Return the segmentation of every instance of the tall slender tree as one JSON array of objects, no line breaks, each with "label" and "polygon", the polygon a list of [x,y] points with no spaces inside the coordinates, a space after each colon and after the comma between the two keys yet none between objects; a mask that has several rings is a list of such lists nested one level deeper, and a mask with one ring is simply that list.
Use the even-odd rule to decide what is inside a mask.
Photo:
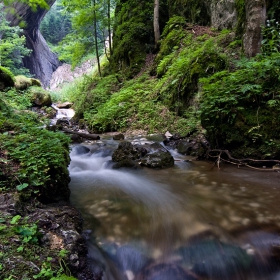
[{"label": "tall slender tree", "polygon": [[158,42],[160,39],[160,35],[159,18],[159,0],[154,0],[154,19],[153,23],[154,27],[155,46],[156,48],[158,43]]},{"label": "tall slender tree", "polygon": [[94,34],[95,50],[96,55],[98,70],[99,75],[101,78],[101,72],[100,61],[99,52],[98,43],[97,26],[97,11],[96,0],[93,0],[93,16],[94,30]]}]

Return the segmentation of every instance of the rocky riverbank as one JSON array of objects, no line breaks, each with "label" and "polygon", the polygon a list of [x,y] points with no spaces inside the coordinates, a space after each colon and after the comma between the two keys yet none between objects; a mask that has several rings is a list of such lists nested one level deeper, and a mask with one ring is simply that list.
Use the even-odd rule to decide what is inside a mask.
[{"label": "rocky riverbank", "polygon": [[90,279],[101,279],[101,273],[95,274],[88,268],[87,261],[87,255],[86,238],[83,234],[83,221],[81,216],[77,210],[66,201],[61,201],[56,203],[44,204],[35,199],[28,201],[22,201],[19,197],[17,193],[0,193],[1,229],[0,255],[1,261],[1,279],[15,279],[10,277],[17,277],[21,275],[25,277],[19,279],[49,279],[53,277],[68,276],[70,280],[76,278],[85,280]]}]

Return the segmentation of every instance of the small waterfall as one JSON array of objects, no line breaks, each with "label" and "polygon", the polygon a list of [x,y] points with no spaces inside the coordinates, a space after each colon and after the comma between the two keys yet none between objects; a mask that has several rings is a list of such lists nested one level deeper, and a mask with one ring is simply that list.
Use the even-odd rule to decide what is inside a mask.
[{"label": "small waterfall", "polygon": [[71,108],[67,109],[62,109],[58,108],[55,104],[52,104],[51,107],[56,110],[57,113],[56,114],[55,118],[53,119],[51,124],[53,125],[56,124],[57,120],[60,119],[64,119],[68,121],[72,118],[74,117],[75,113],[76,112],[72,109]]}]

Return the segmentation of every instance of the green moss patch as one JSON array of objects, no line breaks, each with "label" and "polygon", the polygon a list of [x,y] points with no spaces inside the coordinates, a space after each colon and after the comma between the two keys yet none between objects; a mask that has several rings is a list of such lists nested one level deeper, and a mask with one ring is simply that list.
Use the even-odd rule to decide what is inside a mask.
[{"label": "green moss patch", "polygon": [[15,79],[13,74],[7,68],[0,66],[0,91],[6,88],[7,87],[13,87],[15,83]]}]

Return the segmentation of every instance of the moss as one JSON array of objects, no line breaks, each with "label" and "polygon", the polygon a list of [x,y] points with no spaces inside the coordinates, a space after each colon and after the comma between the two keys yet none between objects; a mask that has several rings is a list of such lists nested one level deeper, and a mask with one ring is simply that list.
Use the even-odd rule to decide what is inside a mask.
[{"label": "moss", "polygon": [[157,64],[167,55],[171,53],[174,49],[175,48],[179,48],[181,42],[185,37],[186,35],[184,31],[184,27],[186,27],[186,23],[185,18],[178,16],[173,16],[167,23],[164,29],[162,34],[162,38],[160,42],[160,50],[158,54],[157,55],[155,63]]},{"label": "moss", "polygon": [[235,4],[237,12],[238,20],[237,19],[236,31],[236,35],[239,40],[243,35],[245,30],[246,16],[245,1],[243,0],[235,0]]},{"label": "moss", "polygon": [[32,86],[32,82],[30,78],[27,77],[22,75],[19,75],[15,77],[15,86],[17,90],[25,90],[31,86]]},{"label": "moss", "polygon": [[170,16],[178,15],[181,16],[185,18],[187,22],[193,23],[205,26],[210,25],[211,21],[210,11],[209,6],[209,2],[204,0],[167,0],[168,4]]},{"label": "moss", "polygon": [[[180,116],[182,116],[191,104],[194,96],[197,91],[199,86],[198,82],[199,78],[205,77],[211,75],[216,72],[225,69],[227,65],[226,56],[220,53],[218,44],[221,39],[218,35],[217,38],[211,38],[208,33],[208,29],[204,30],[206,34],[203,33],[196,37],[193,33],[191,29],[182,29],[178,28],[180,31],[180,48],[173,47],[173,51],[167,56],[161,55],[161,50],[158,57],[164,57],[164,59],[160,61],[157,71],[159,77],[163,77],[158,86],[161,98],[166,105],[173,110]],[[166,51],[165,46],[169,46],[169,42],[176,42],[177,38],[176,33],[172,28],[171,30],[162,41],[163,50]],[[222,37],[227,36],[222,34]]]},{"label": "moss", "polygon": [[15,79],[13,73],[8,70],[7,68],[0,66],[0,90],[2,90],[6,88],[7,87],[13,87],[15,82]]},{"label": "moss", "polygon": [[117,6],[116,13],[116,18],[114,30],[114,47],[113,52],[110,58],[110,63],[111,71],[117,72],[120,71],[124,73],[126,77],[131,77],[139,72],[145,61],[146,54],[153,49],[153,24],[152,20],[153,16],[153,1],[143,1],[145,0],[137,1],[132,0],[130,1],[125,1]]},{"label": "moss", "polygon": [[41,87],[42,85],[40,81],[40,80],[32,78],[31,79],[32,86],[36,86]]},{"label": "moss", "polygon": [[34,105],[42,107],[45,106],[50,106],[52,103],[51,97],[49,93],[50,92],[48,92],[42,88],[37,86],[30,86],[28,90],[31,95],[31,101],[33,104]]}]

